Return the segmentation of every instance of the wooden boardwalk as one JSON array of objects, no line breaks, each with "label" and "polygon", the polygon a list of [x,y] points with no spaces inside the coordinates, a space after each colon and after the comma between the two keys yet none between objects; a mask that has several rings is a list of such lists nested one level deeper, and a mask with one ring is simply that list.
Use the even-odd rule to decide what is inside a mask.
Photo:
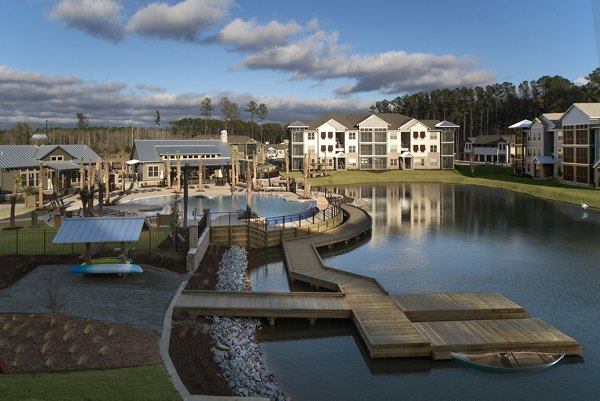
[{"label": "wooden boardwalk", "polygon": [[283,246],[286,264],[290,278],[335,291],[337,293],[275,293],[200,291],[184,291],[175,308],[205,315],[267,317],[271,322],[278,317],[306,317],[313,322],[317,318],[352,318],[372,358],[431,356],[437,359],[448,359],[451,351],[471,352],[529,350],[559,351],[579,356],[583,351],[578,342],[539,319],[529,319],[523,308],[497,293],[467,293],[406,295],[390,296],[380,284],[372,278],[323,266],[317,248],[342,243],[348,244],[356,238],[371,232],[371,217],[359,208],[342,205],[348,218],[342,225],[324,233],[285,240]]},{"label": "wooden boardwalk", "polygon": [[309,293],[295,292],[291,293],[271,292],[240,292],[218,291],[198,291],[184,290],[175,306],[175,310],[183,310],[195,314],[209,316],[260,317],[269,318],[285,317],[296,318],[307,318],[313,321],[317,318],[342,318],[347,319],[351,317],[351,309],[345,299],[344,295],[340,293]]},{"label": "wooden boardwalk", "polygon": [[323,234],[284,241],[283,245],[288,272],[292,279],[342,292],[352,310],[352,318],[367,346],[371,357],[392,357],[427,356],[431,354],[429,344],[416,329],[411,322],[377,281],[371,278],[334,269],[324,266],[315,248],[349,241],[370,231],[371,227],[371,217],[361,209],[345,205],[344,209],[349,215],[348,220],[342,225]]},{"label": "wooden boardwalk", "polygon": [[448,359],[450,351],[473,351],[526,349],[563,351],[569,354],[581,354],[584,349],[573,339],[539,319],[528,319],[526,311],[518,305],[497,293],[468,293],[389,296],[375,279],[341,271],[324,266],[316,248],[348,241],[369,231],[371,224],[370,216],[359,208],[343,206],[349,218],[343,225],[320,235],[284,241],[283,245],[288,272],[291,278],[345,293],[348,304],[352,309],[352,318],[365,342],[371,357],[399,357],[432,356],[438,359]]}]

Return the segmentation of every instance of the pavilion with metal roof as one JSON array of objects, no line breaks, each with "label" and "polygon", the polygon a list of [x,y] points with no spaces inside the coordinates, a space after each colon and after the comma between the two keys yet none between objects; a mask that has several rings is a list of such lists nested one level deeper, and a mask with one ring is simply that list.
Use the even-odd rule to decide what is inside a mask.
[{"label": "pavilion with metal roof", "polygon": [[65,219],[53,240],[54,244],[61,244],[86,243],[86,253],[85,258],[87,264],[91,261],[91,244],[96,243],[119,242],[131,242],[138,241],[143,227],[145,223],[145,217],[91,217],[87,218],[71,218]]}]

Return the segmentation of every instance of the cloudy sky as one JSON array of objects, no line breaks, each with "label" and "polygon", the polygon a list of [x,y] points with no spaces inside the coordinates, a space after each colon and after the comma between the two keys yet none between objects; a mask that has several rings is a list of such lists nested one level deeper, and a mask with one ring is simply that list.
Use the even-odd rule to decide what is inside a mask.
[{"label": "cloudy sky", "polygon": [[0,0],[0,127],[9,127],[18,121],[36,125],[75,126],[77,111],[87,115],[91,125],[120,126],[153,124],[155,111],[160,109],[163,125],[173,119],[199,116],[200,101],[208,95],[215,105],[214,117],[221,117],[217,101],[225,95],[238,104],[243,119],[250,119],[244,111],[249,100],[265,103],[270,111],[267,120],[275,122],[314,118],[329,112],[366,112],[375,101],[418,91],[480,85],[508,81],[516,84],[546,75],[560,75],[578,83],[598,66],[599,41],[596,29],[600,8],[589,0],[505,0],[501,1],[441,0],[358,2],[349,1],[213,0]]}]

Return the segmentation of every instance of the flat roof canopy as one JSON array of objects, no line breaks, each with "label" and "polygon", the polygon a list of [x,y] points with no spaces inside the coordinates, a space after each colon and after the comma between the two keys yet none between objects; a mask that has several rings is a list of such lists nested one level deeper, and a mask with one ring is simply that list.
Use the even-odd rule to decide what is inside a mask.
[{"label": "flat roof canopy", "polygon": [[69,218],[65,219],[53,240],[53,243],[91,243],[114,242],[125,242],[138,241],[145,221],[145,217],[89,217],[87,218]]}]

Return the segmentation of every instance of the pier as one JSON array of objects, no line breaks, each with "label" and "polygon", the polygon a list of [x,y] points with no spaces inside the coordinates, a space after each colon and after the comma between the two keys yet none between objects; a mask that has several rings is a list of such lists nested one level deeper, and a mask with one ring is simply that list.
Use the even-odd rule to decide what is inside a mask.
[{"label": "pier", "polygon": [[583,349],[577,341],[540,319],[531,319],[523,308],[498,293],[466,293],[399,295],[391,296],[375,279],[324,266],[318,252],[318,248],[350,243],[370,233],[371,217],[360,208],[344,205],[345,222],[337,227],[319,234],[284,240],[283,246],[288,273],[291,279],[305,282],[317,288],[324,288],[335,292],[293,293],[239,293],[207,291],[185,291],[175,307],[193,314],[268,318],[272,325],[277,317],[308,318],[313,324],[316,318],[348,318],[352,319],[372,358],[409,357],[429,356],[435,359],[449,359],[451,351],[475,352],[517,350],[533,350],[561,352],[571,355],[582,355]]}]

